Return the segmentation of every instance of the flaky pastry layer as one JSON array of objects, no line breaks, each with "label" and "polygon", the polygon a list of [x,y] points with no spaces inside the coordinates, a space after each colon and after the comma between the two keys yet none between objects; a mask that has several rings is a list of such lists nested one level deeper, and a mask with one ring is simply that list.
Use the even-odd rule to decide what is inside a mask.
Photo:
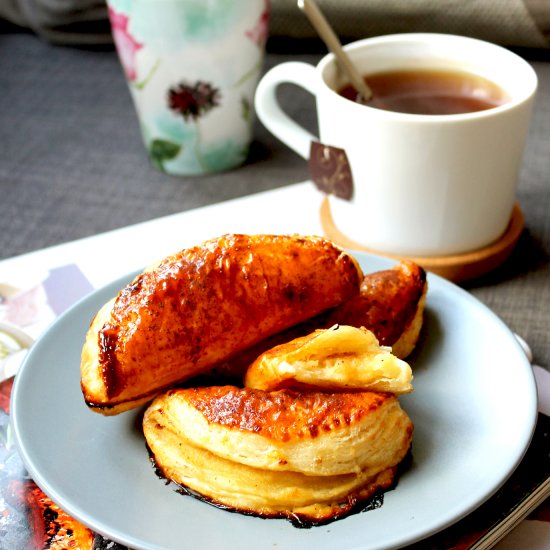
[{"label": "flaky pastry layer", "polygon": [[157,465],[166,477],[219,504],[260,515],[287,514],[311,514],[311,519],[326,518],[346,503],[365,498],[378,489],[389,486],[394,478],[395,468],[405,457],[410,447],[413,427],[411,421],[401,408],[396,397],[389,394],[362,392],[333,394],[318,392],[299,393],[286,390],[270,392],[225,386],[191,389],[172,390],[157,398],[146,411],[144,418],[144,433]]},{"label": "flaky pastry layer", "polygon": [[321,388],[326,391],[335,391],[356,389],[404,394],[412,391],[412,372],[409,364],[390,353],[390,348],[380,346],[374,334],[365,328],[358,328],[345,325],[336,325],[328,329],[319,329],[308,335],[277,346],[267,351],[257,358],[247,370],[245,378],[245,386],[268,391],[284,388],[293,388],[297,389],[310,387]]}]

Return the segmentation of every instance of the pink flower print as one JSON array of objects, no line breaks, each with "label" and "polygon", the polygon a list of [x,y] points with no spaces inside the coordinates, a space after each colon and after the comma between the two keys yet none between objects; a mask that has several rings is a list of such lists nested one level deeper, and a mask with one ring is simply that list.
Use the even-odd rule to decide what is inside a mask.
[{"label": "pink flower print", "polygon": [[246,31],[245,35],[253,41],[258,47],[262,48],[267,40],[269,24],[270,6],[270,0],[264,0],[264,9],[259,18],[255,26],[251,30]]},{"label": "pink flower print", "polygon": [[131,82],[137,80],[137,74],[135,64],[135,55],[143,46],[143,44],[138,43],[128,31],[129,17],[123,14],[115,12],[112,8],[109,8],[109,17],[111,24],[113,39],[117,48],[120,60],[126,75]]}]

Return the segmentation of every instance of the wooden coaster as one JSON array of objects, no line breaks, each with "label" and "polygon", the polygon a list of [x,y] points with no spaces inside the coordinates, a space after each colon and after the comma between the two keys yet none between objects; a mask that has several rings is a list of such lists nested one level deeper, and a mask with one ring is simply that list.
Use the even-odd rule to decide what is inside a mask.
[{"label": "wooden coaster", "polygon": [[460,282],[477,278],[488,273],[500,265],[507,259],[517,242],[524,228],[524,217],[520,205],[515,202],[509,224],[505,232],[498,240],[483,248],[465,254],[431,257],[403,257],[372,250],[354,241],[346,236],[336,227],[331,213],[329,199],[325,197],[321,205],[320,213],[322,226],[326,236],[342,247],[367,252],[397,259],[411,259],[428,271],[435,273],[454,282]]}]

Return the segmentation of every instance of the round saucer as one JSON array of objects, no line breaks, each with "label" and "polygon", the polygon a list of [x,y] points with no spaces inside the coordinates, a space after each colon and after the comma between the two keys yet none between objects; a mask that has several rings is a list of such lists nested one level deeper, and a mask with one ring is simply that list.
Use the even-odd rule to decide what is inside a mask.
[{"label": "round saucer", "polygon": [[435,273],[454,282],[460,282],[477,278],[488,273],[500,265],[507,259],[517,242],[524,228],[524,216],[519,204],[515,203],[507,229],[498,240],[483,248],[462,254],[442,256],[418,257],[408,257],[398,256],[371,249],[351,239],[342,233],[335,225],[330,208],[328,197],[324,197],[320,210],[321,222],[325,235],[336,243],[346,248],[372,253],[397,259],[408,259],[414,261],[428,271]]}]

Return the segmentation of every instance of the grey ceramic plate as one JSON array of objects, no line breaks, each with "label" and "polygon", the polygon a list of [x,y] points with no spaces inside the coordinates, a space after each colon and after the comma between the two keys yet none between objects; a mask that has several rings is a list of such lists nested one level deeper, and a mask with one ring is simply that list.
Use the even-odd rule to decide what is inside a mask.
[{"label": "grey ceramic plate", "polygon": [[[95,531],[135,549],[219,548],[244,550],[313,548],[317,550],[391,548],[417,541],[453,523],[483,502],[503,483],[521,459],[529,443],[536,420],[536,389],[531,368],[513,334],[494,314],[465,291],[437,277],[430,277],[425,326],[417,351],[410,360],[415,372],[415,392],[401,400],[415,423],[412,464],[393,491],[386,493],[382,507],[312,529],[297,529],[284,520],[264,520],[224,511],[178,493],[157,478],[149,461],[139,423],[140,410],[109,418],[90,412],[83,402],[79,384],[79,357],[85,333],[95,312],[129,280],[129,276],[93,293],[62,316],[33,347],[15,381],[12,397],[12,421],[20,453],[35,482],[61,507]],[[392,264],[387,260],[357,253],[365,271],[379,270]]]}]

